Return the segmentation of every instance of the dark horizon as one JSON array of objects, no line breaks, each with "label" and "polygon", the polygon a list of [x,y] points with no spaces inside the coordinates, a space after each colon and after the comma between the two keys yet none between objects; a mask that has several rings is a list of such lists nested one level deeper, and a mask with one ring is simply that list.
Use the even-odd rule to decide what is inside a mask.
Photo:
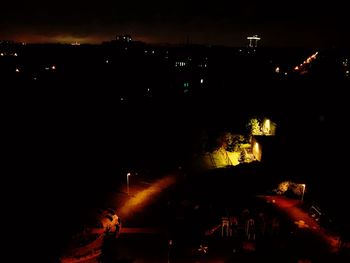
[{"label": "dark horizon", "polygon": [[298,1],[282,4],[276,1],[264,2],[252,1],[248,3],[241,1],[233,3],[223,0],[213,3],[203,3],[180,1],[170,1],[166,3],[156,1],[144,3],[138,0],[120,3],[103,0],[93,5],[80,0],[73,3],[64,0],[54,5],[48,4],[41,0],[28,2],[4,3],[0,13],[0,39],[9,39],[21,42],[56,42],[69,43],[77,41],[83,43],[98,43],[112,39],[117,34],[130,34],[137,40],[149,43],[168,43],[177,44],[189,41],[196,44],[237,46],[244,46],[248,43],[245,37],[256,34],[262,37],[261,46],[272,47],[350,47],[350,38],[347,32],[346,22],[347,10],[344,3],[338,0],[325,4],[313,0],[306,2]]}]

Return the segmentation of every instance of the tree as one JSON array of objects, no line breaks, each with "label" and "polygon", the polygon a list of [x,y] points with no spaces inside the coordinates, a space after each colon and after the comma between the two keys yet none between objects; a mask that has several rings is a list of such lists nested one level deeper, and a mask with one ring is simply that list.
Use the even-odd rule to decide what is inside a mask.
[{"label": "tree", "polygon": [[262,135],[263,133],[262,131],[260,122],[258,118],[254,118],[250,119],[246,127],[247,127],[248,133],[250,136],[255,135]]}]

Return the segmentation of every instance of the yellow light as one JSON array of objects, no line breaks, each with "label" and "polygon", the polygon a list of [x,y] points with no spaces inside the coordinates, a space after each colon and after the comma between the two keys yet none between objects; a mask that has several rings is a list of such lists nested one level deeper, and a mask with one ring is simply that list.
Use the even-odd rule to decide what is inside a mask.
[{"label": "yellow light", "polygon": [[259,150],[259,144],[256,142],[255,141],[254,148],[257,150]]},{"label": "yellow light", "polygon": [[265,119],[263,126],[263,132],[266,134],[270,134],[271,128],[271,124],[269,119]]},{"label": "yellow light", "polygon": [[299,70],[299,67],[297,66],[293,69],[297,71]]}]

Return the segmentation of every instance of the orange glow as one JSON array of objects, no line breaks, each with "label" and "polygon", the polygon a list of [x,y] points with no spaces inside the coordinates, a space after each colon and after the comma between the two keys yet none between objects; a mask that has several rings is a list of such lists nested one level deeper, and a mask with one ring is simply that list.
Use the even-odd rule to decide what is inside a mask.
[{"label": "orange glow", "polygon": [[139,210],[140,210],[156,200],[158,195],[160,195],[163,190],[169,187],[175,183],[176,181],[175,177],[171,176],[166,177],[158,180],[145,190],[139,192],[133,196],[128,200],[125,203],[121,208],[118,214],[122,218],[126,218]]}]

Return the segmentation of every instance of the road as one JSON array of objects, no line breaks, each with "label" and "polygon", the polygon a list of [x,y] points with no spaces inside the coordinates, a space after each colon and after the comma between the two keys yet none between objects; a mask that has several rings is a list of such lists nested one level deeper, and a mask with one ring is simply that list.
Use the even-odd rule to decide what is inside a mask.
[{"label": "road", "polygon": [[301,201],[302,200],[290,199],[283,196],[258,196],[264,199],[269,203],[276,207],[279,211],[287,216],[291,222],[293,222],[298,230],[299,235],[307,234],[311,234],[321,245],[322,249],[326,249],[327,252],[332,253],[339,252],[339,241],[340,237],[334,233],[333,233],[322,227],[312,218],[308,214],[308,212],[303,209],[302,210]]}]

